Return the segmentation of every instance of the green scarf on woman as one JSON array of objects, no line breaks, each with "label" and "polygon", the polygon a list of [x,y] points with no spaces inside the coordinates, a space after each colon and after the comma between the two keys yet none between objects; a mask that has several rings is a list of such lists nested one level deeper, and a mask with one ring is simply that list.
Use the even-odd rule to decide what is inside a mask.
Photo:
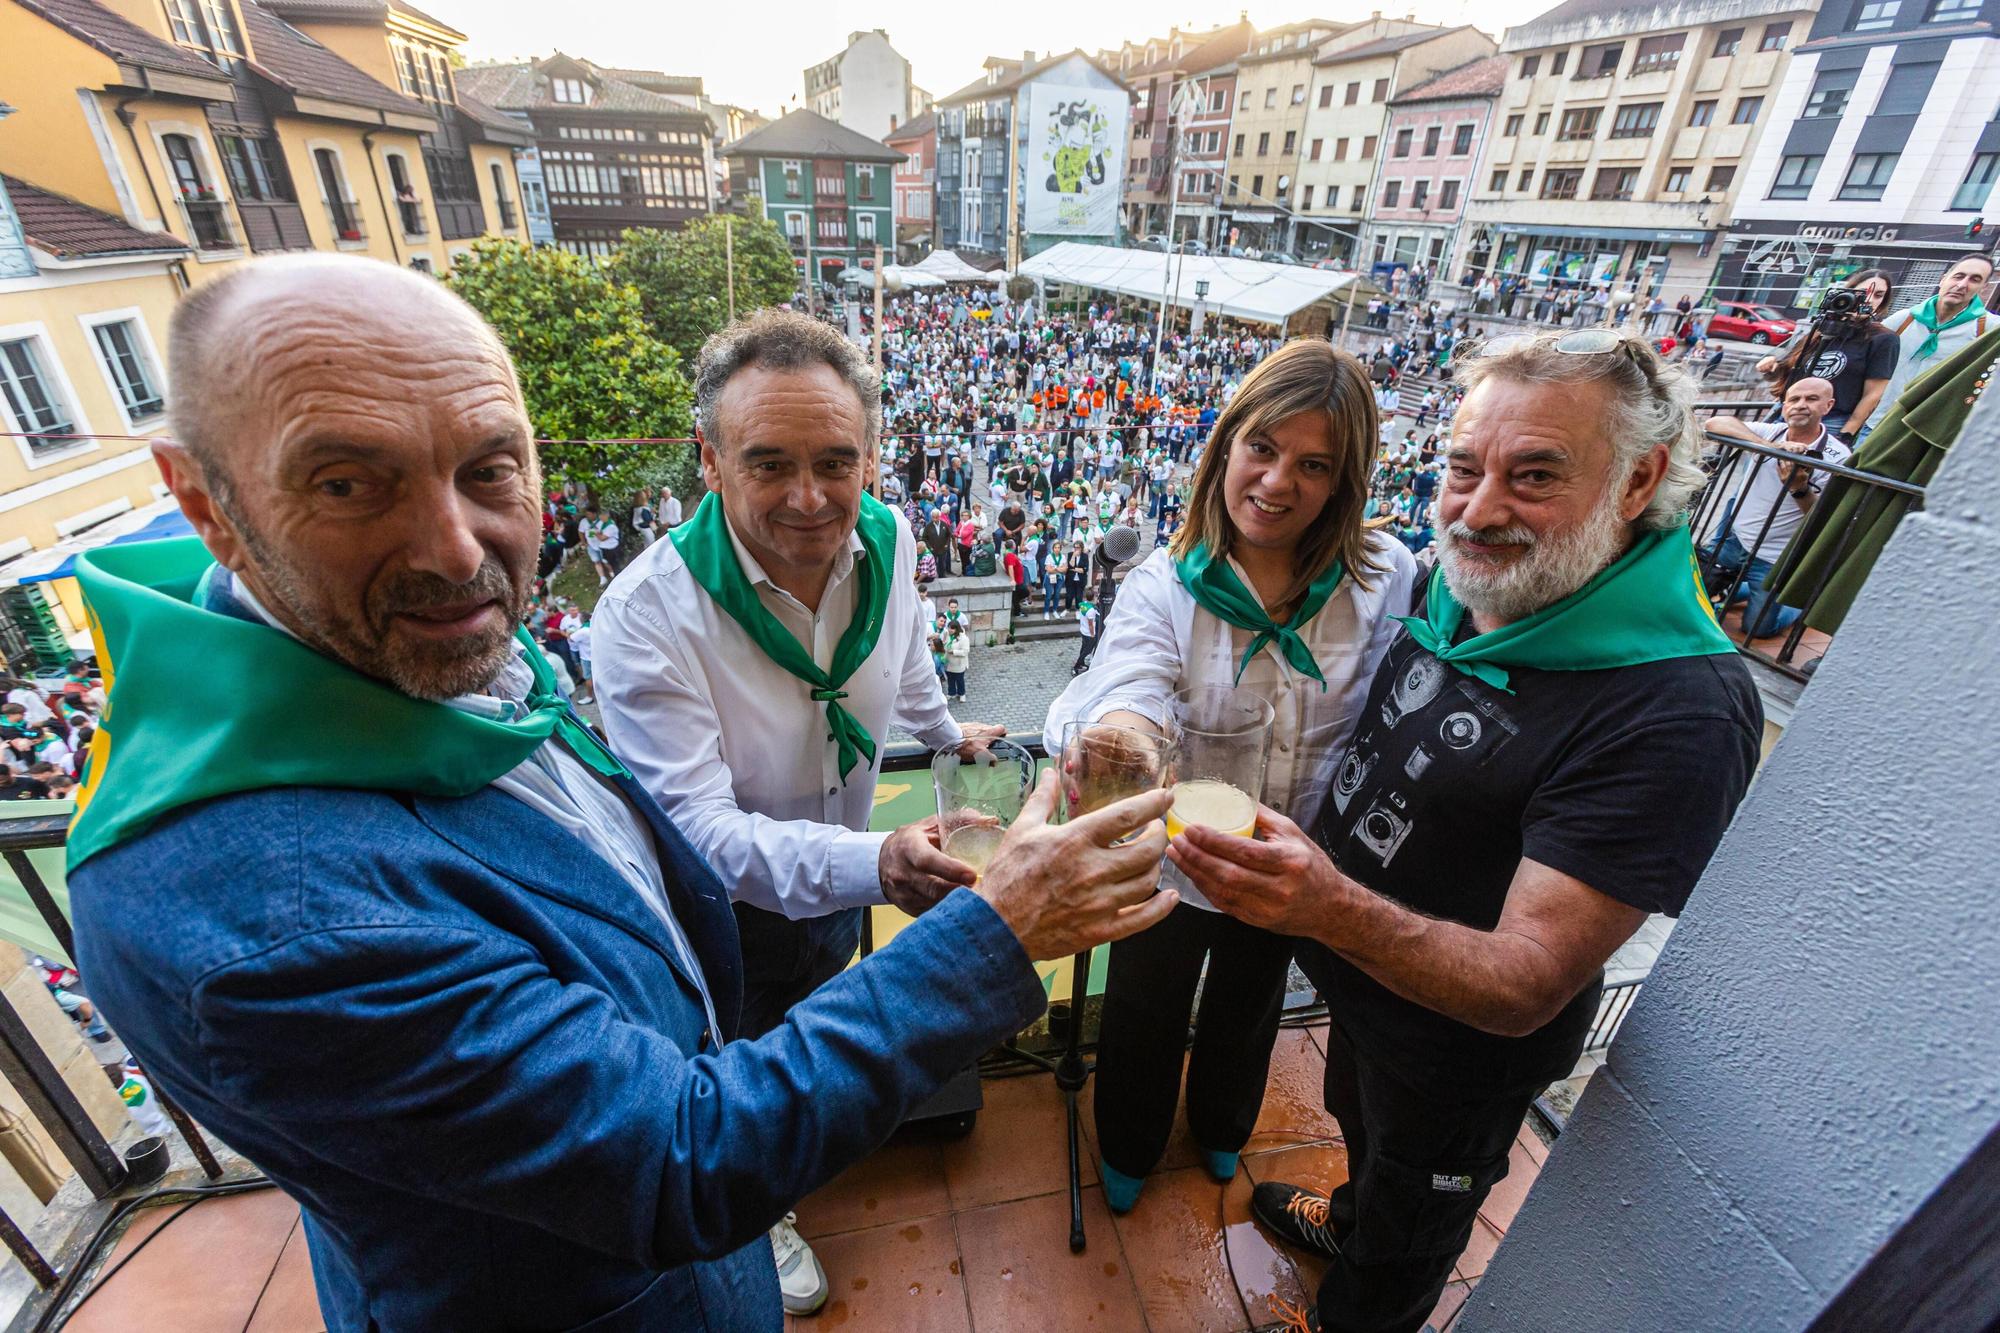
[{"label": "green scarf on woman", "polygon": [[896,538],[894,512],[872,496],[863,494],[855,528],[864,551],[854,573],[859,581],[855,614],[837,644],[831,668],[822,670],[794,636],[763,605],[737,559],[719,496],[714,491],[705,496],[692,518],[669,533],[694,579],[777,666],[806,684],[814,701],[825,703],[829,729],[837,746],[842,783],[864,755],[871,766],[878,750],[874,739],[840,701],[848,697],[842,687],[874,651],[884,624],[893,575]]},{"label": "green scarf on woman", "polygon": [[1673,528],[1645,532],[1626,553],[1570,595],[1531,615],[1487,633],[1455,642],[1466,612],[1450,589],[1441,564],[1433,573],[1427,589],[1425,615],[1398,618],[1420,645],[1441,661],[1496,688],[1510,691],[1508,668],[1560,671],[1600,670],[1680,657],[1735,653],[1736,647],[1722,631],[1704,592],[1689,528],[1683,523]]},{"label": "green scarf on woman", "polygon": [[1344,575],[1344,565],[1337,559],[1311,582],[1302,600],[1289,619],[1281,624],[1272,618],[1258,598],[1243,583],[1224,556],[1219,557],[1204,543],[1198,543],[1186,554],[1174,560],[1177,576],[1199,605],[1229,625],[1254,633],[1252,640],[1239,661],[1234,678],[1238,682],[1250,662],[1267,644],[1275,642],[1284,659],[1298,672],[1320,682],[1323,691],[1327,684],[1309,646],[1299,632],[1318,614]]}]

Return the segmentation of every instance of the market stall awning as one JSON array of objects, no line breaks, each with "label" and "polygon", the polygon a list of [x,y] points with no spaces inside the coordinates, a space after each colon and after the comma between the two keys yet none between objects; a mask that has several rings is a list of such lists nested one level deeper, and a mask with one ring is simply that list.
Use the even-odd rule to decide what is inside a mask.
[{"label": "market stall awning", "polygon": [[1006,273],[997,270],[990,272],[980,269],[966,261],[953,251],[943,249],[934,251],[914,266],[915,270],[947,282],[977,282],[998,283],[1005,281]]},{"label": "market stall awning", "polygon": [[1372,293],[1378,289],[1366,277],[1354,273],[1245,259],[1176,254],[1063,242],[1022,263],[1021,274],[1046,281],[1066,283],[1157,302],[1166,288],[1177,306],[1194,307],[1198,282],[1208,283],[1201,307],[1228,317],[1275,324],[1318,301]]},{"label": "market stall awning", "polygon": [[193,535],[193,529],[173,499],[167,499],[121,515],[45,549],[32,552],[0,570],[7,582],[22,584],[72,577],[77,556],[85,551],[109,545]]}]

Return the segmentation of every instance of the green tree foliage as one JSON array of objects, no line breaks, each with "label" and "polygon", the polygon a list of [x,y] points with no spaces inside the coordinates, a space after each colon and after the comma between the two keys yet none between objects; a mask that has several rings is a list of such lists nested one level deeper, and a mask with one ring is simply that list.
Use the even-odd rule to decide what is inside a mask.
[{"label": "green tree foliage", "polygon": [[627,230],[607,267],[615,278],[637,289],[654,335],[676,348],[691,368],[702,342],[728,322],[728,301],[725,222],[733,226],[736,311],[740,314],[785,302],[796,292],[798,280],[793,258],[781,229],[766,217],[698,218],[680,231]]},{"label": "green tree foliage", "polygon": [[692,436],[692,390],[675,349],[652,335],[638,294],[591,260],[554,248],[535,248],[515,241],[489,237],[481,240],[454,267],[446,283],[483,315],[497,331],[515,361],[533,430],[542,439],[541,458],[551,481],[576,480],[621,511],[638,485],[656,484],[663,468],[681,474],[692,455],[691,446],[613,444],[606,441]]}]

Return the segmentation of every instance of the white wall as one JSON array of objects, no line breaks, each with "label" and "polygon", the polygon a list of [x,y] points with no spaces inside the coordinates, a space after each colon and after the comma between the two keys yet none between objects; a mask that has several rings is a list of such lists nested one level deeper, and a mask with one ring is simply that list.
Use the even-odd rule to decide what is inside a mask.
[{"label": "white wall", "polygon": [[907,64],[884,37],[872,32],[864,33],[841,57],[839,124],[878,140],[907,120],[909,75]]}]

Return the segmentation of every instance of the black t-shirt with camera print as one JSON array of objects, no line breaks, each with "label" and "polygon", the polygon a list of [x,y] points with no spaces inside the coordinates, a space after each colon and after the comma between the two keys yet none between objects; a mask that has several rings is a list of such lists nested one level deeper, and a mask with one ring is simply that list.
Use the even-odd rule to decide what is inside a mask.
[{"label": "black t-shirt with camera print", "polygon": [[[1681,658],[1608,670],[1569,672],[1510,669],[1509,694],[1441,662],[1404,633],[1390,646],[1348,749],[1331,767],[1317,837],[1345,874],[1420,913],[1490,930],[1497,922],[1521,859],[1533,859],[1646,912],[1679,914],[1744,793],[1759,756],[1761,705],[1748,672],[1735,655]],[[1572,1046],[1594,1018],[1601,985],[1589,985],[1554,1021],[1524,1039],[1494,1037],[1402,998],[1318,945],[1306,945],[1299,959],[1358,1048],[1413,1073],[1488,1079],[1516,1076]]]}]

